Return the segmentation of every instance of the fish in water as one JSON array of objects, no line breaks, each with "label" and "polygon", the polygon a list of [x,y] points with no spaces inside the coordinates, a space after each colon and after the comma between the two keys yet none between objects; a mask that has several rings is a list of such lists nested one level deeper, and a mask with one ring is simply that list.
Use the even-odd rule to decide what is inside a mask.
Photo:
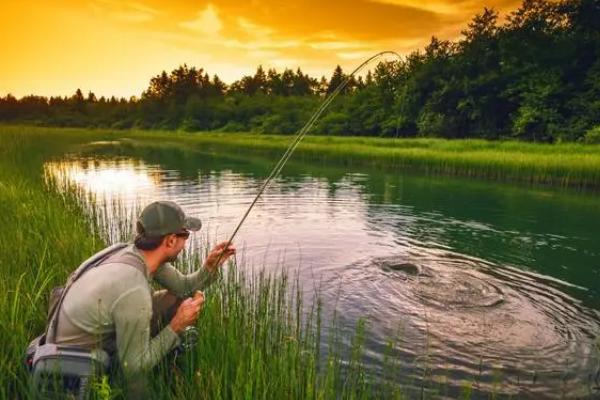
[{"label": "fish in water", "polygon": [[419,275],[421,270],[419,266],[415,264],[411,263],[386,263],[383,268],[384,270],[391,271],[396,271],[403,272],[410,275]]},{"label": "fish in water", "polygon": [[432,277],[431,271],[425,268],[420,265],[408,262],[392,262],[386,261],[381,263],[381,267],[383,271],[390,272],[400,272],[408,276]]}]

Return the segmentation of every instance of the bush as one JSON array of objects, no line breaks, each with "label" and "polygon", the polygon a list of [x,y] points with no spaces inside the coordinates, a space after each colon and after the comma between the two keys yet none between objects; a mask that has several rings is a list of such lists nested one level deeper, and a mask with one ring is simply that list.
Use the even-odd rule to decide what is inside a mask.
[{"label": "bush", "polygon": [[335,135],[342,135],[348,132],[348,115],[342,112],[333,111],[328,113],[324,116],[317,123],[316,131],[320,133]]},{"label": "bush", "polygon": [[436,112],[428,111],[423,111],[420,115],[417,122],[418,131],[420,136],[443,136],[444,127],[445,121],[444,115]]},{"label": "bush", "polygon": [[223,126],[221,128],[217,129],[217,131],[222,132],[243,132],[248,130],[248,128],[243,124],[239,122],[233,121],[229,121],[231,122],[228,122]]},{"label": "bush", "polygon": [[600,125],[598,125],[587,131],[584,137],[584,141],[587,143],[592,144],[600,144]]}]

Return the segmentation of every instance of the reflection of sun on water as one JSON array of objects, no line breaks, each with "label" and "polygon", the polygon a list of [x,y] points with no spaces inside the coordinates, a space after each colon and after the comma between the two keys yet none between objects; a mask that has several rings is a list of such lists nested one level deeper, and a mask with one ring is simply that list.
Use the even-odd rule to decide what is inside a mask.
[{"label": "reflection of sun on water", "polygon": [[140,189],[144,189],[153,185],[153,181],[146,173],[134,170],[130,168],[124,169],[114,169],[116,168],[106,169],[102,167],[99,169],[94,169],[84,170],[80,168],[75,168],[68,172],[73,182],[87,190],[96,193],[117,193],[124,194],[137,193]]},{"label": "reflection of sun on water", "polygon": [[73,188],[88,209],[92,217],[99,225],[104,227],[109,243],[126,240],[133,231],[133,226],[122,225],[124,221],[135,220],[135,215],[139,212],[139,208],[146,204],[158,199],[160,195],[160,186],[162,179],[159,168],[146,165],[142,162],[130,159],[112,160],[100,160],[79,159],[74,160],[46,163],[44,172],[48,183],[56,184],[62,192]]},{"label": "reflection of sun on water", "polygon": [[141,161],[129,159],[121,160],[80,160],[56,162],[47,164],[45,173],[61,185],[75,184],[77,188],[94,195],[99,200],[111,201],[118,198],[122,199],[134,197],[142,199],[154,196],[161,179],[159,171],[153,171]]}]

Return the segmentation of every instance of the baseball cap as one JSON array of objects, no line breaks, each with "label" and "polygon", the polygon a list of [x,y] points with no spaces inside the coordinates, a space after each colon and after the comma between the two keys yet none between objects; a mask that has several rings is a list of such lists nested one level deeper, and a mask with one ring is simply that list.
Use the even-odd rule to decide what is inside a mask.
[{"label": "baseball cap", "polygon": [[151,237],[157,237],[185,231],[197,231],[201,228],[202,224],[200,219],[190,216],[186,216],[181,207],[174,202],[170,201],[156,201],[146,206],[142,211],[138,219],[144,230],[145,234]]}]

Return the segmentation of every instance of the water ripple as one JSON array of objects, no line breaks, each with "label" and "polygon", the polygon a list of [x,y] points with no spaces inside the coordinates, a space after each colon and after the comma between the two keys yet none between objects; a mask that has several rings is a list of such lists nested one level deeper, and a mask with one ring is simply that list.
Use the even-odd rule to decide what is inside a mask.
[{"label": "water ripple", "polygon": [[[329,280],[323,287],[342,288],[328,295],[339,299],[339,307],[346,310],[358,306],[368,314],[373,327],[373,340],[377,342],[392,334],[391,330],[382,328],[394,321],[403,325],[410,332],[402,350],[417,358],[426,355],[436,373],[479,378],[482,386],[491,391],[491,371],[500,371],[504,376],[501,392],[516,393],[530,389],[547,398],[561,397],[561,390],[577,391],[581,389],[587,375],[597,367],[598,359],[595,349],[595,335],[600,329],[599,313],[583,307],[580,302],[561,291],[562,282],[539,275],[450,252],[421,247],[415,250],[414,245],[411,250],[395,256],[362,260],[346,267],[340,275]],[[529,372],[546,380],[543,389],[521,382],[521,375]],[[426,342],[427,348],[415,352]],[[381,360],[373,359],[376,366]]]}]

